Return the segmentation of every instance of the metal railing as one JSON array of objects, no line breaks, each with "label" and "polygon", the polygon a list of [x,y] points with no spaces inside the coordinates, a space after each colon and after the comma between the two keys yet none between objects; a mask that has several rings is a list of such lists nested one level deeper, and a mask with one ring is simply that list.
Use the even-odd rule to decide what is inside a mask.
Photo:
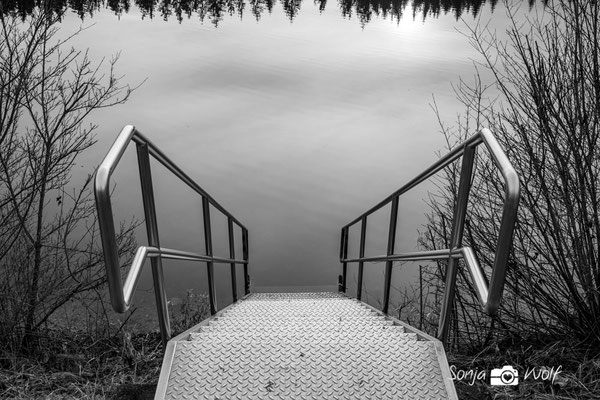
[{"label": "metal railing", "polygon": [[[121,313],[128,310],[145,260],[150,257],[161,336],[164,344],[170,338],[171,334],[162,264],[162,258],[199,261],[207,263],[209,298],[211,314],[215,314],[217,310],[214,282],[214,263],[223,263],[230,264],[233,301],[237,301],[237,287],[236,264],[244,264],[244,293],[249,294],[248,255],[248,230],[152,143],[131,125],[124,127],[97,170],[95,177],[95,197],[111,301],[114,310]],[[202,197],[202,204],[206,255],[160,247],[150,163],[151,156]],[[148,246],[140,246],[135,255],[129,272],[123,286],[111,201],[110,178],[131,140],[136,143],[139,170],[148,242]],[[227,217],[228,223],[229,258],[213,256],[210,211],[211,205]],[[241,228],[242,236],[242,259],[235,259],[234,224]]]},{"label": "metal railing", "polygon": [[[488,315],[494,315],[498,309],[503,291],[507,264],[519,199],[519,178],[498,142],[488,129],[483,129],[447,154],[409,182],[342,228],[341,233],[340,260],[342,268],[339,285],[341,291],[346,292],[347,270],[347,263],[358,263],[357,292],[356,296],[360,301],[362,293],[363,270],[365,262],[386,262],[384,278],[383,312],[388,314],[392,269],[394,261],[408,261],[448,259],[444,294],[438,330],[438,338],[444,343],[446,339],[455,292],[458,260],[463,258],[474,282],[478,298]],[[460,179],[455,208],[449,249],[394,254],[399,197],[461,157],[462,161]],[[500,171],[505,181],[505,195],[500,228],[490,283],[481,268],[472,249],[462,245],[462,241],[476,149],[483,142],[495,164]],[[391,208],[387,248],[387,255],[365,257],[366,229],[368,216],[391,202]],[[348,259],[348,248],[349,228],[360,222],[360,237],[359,258]]]}]

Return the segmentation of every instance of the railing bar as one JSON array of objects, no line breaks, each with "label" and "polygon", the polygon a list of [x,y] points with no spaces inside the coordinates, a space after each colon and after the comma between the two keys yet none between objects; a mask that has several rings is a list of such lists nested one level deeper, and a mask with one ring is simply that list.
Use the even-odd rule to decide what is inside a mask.
[{"label": "railing bar", "polygon": [[458,147],[451,151],[403,186],[369,209],[346,225],[343,227],[345,228],[349,227],[359,222],[362,218],[371,214],[386,205],[396,197],[400,196],[427,179],[460,157],[463,152],[465,147],[472,147],[477,145],[482,142],[480,134],[476,134],[464,142],[464,146]]},{"label": "railing bar", "polygon": [[[163,258],[172,259],[193,261],[208,262],[224,264],[229,264],[233,263],[238,264],[247,264],[247,260],[233,259],[229,259],[213,256],[211,257],[203,255],[199,255],[194,253],[190,253],[169,249],[161,248],[156,255],[157,256],[159,255]],[[149,256],[150,257],[156,256],[152,252]]]},{"label": "railing bar", "polygon": [[136,129],[132,139],[132,140],[139,144],[140,143],[145,143],[148,145],[150,154],[161,164],[165,167],[182,181],[195,191],[202,196],[207,198],[210,204],[212,205],[226,216],[232,218],[238,225],[242,226],[242,224],[201,187],[191,178],[177,165],[172,161],[155,145],[146,137]]},{"label": "railing bar", "polygon": [[224,263],[231,263],[233,262],[242,264],[246,262],[242,260],[235,260],[212,258],[207,257],[203,255],[176,250],[163,248],[159,249],[155,247],[145,246],[140,246],[137,250],[131,265],[131,267],[124,285],[123,286],[123,292],[126,306],[129,307],[142,269],[145,258],[151,258],[160,257],[170,259],[174,259],[192,261],[203,261],[212,260],[213,262]]},{"label": "railing bar", "polygon": [[463,258],[473,280],[474,285],[476,289],[477,296],[482,305],[487,309],[487,305],[489,292],[489,283],[485,275],[481,269],[474,254],[473,250],[469,247],[462,247]]},{"label": "railing bar", "polygon": [[232,216],[233,223],[239,227],[241,229],[246,229],[244,225],[243,225],[233,217]]},{"label": "railing bar", "polygon": [[[504,286],[506,271],[520,196],[520,186],[519,177],[496,138],[488,129],[484,128],[475,134],[392,194],[342,228],[342,247],[345,232],[356,223],[361,222],[361,251],[364,246],[364,228],[367,217],[404,193],[439,171],[462,156],[461,172],[456,207],[454,211],[452,230],[450,241],[450,249],[400,254],[392,254],[392,226],[390,221],[390,233],[388,237],[388,254],[383,256],[365,257],[363,251],[358,258],[350,259],[340,250],[340,259],[344,273],[348,263],[359,262],[359,286],[356,297],[360,299],[362,287],[363,263],[386,261],[386,268],[384,292],[384,312],[389,304],[387,286],[393,261],[426,260],[448,259],[446,282],[438,332],[438,336],[443,343],[446,339],[455,291],[458,260],[462,258],[466,263],[477,291],[477,296],[487,314],[494,315],[498,310]],[[491,278],[489,282],[478,263],[476,256],[470,247],[462,247],[462,237],[465,223],[476,148],[481,142],[485,145],[495,166],[499,169],[504,179],[505,195]],[[392,215],[394,207],[397,204],[392,204]]]},{"label": "railing bar", "polygon": [[[389,257],[384,255],[382,256],[370,257],[342,260],[342,262],[351,263],[374,263],[388,261],[414,261],[431,260],[435,260],[444,259],[450,257],[446,254],[442,255],[433,255],[429,256],[425,255],[418,255],[410,256],[400,255]],[[461,258],[461,255],[451,255],[451,257],[456,258]]]},{"label": "railing bar", "polygon": [[244,265],[244,291],[246,295],[250,293],[250,278],[248,269],[249,257],[249,246],[248,231],[246,228],[242,228],[242,258],[246,261]]},{"label": "railing bar", "polygon": [[502,149],[496,138],[494,136],[488,129],[484,128],[480,134],[482,137],[482,141],[488,150],[494,162],[498,169],[502,172],[503,176],[507,182],[512,180],[513,178],[517,178],[518,183],[518,178],[514,169],[508,158]]},{"label": "railing bar", "polygon": [[[390,219],[388,237],[387,254],[391,256],[394,252],[396,233],[398,212],[399,198],[395,197],[392,201],[392,205],[390,215]],[[386,264],[384,279],[384,290],[383,307],[382,311],[386,314],[388,313],[390,294],[392,270],[393,270],[393,262],[389,259]]]},{"label": "railing bar", "polygon": [[[342,229],[342,237],[340,253],[340,259],[346,259],[348,255],[348,250],[349,232],[348,228],[344,228],[346,229]],[[342,261],[342,272],[341,291],[345,293],[347,289],[347,263]]]},{"label": "railing bar", "polygon": [[485,311],[491,315],[498,309],[503,289],[510,248],[512,244],[513,231],[516,220],[520,194],[520,185],[518,176],[496,139],[488,129],[483,129],[481,132],[485,144],[491,154],[494,161],[501,172],[506,182],[505,189],[505,202],[502,214],[500,226],[490,284],[489,296],[485,305]]},{"label": "railing bar", "polygon": [[[94,191],[98,218],[112,306],[117,312],[122,313],[128,310],[146,258],[151,258],[155,294],[161,335],[164,344],[170,336],[170,327],[162,266],[162,258],[199,261],[207,262],[212,291],[211,300],[215,300],[214,291],[213,263],[243,264],[246,277],[248,277],[248,232],[244,225],[226,210],[174,163],[158,148],[131,125],[127,125],[121,130],[96,172],[94,179]],[[212,256],[212,242],[209,225],[205,237],[211,241],[207,247],[209,255],[201,255],[184,251],[160,248],[156,218],[156,207],[153,194],[151,171],[150,155],[195,191],[202,196],[204,210],[209,211],[211,204],[231,221],[241,228],[244,238],[244,260],[236,260],[233,252],[230,259]],[[123,285],[121,275],[121,269],[115,231],[114,217],[112,212],[110,182],[112,174],[118,165],[130,142],[134,142],[136,146],[145,216],[145,221],[149,245],[138,247],[130,270]],[[216,301],[214,301],[210,311],[216,311]],[[247,278],[246,292],[248,293],[249,279]],[[210,217],[204,219],[210,224]]]},{"label": "railing bar", "polygon": [[[411,260],[422,260],[429,259],[433,260],[442,259],[449,257],[458,258],[462,258],[461,247],[451,251],[447,249],[441,250],[389,255],[391,256],[384,255],[351,259],[342,259],[341,262],[356,263],[361,261],[366,262],[376,262],[392,260],[394,261]],[[205,262],[210,260],[214,263],[228,264],[233,262],[237,264],[247,264],[248,260],[236,259],[229,259],[215,256],[209,257],[204,255],[167,248],[154,249],[153,247],[145,247],[149,250],[147,257],[156,257],[160,255],[162,258],[184,260]],[[142,245],[138,250],[144,247]]]},{"label": "railing bar", "polygon": [[446,258],[450,256],[456,258],[461,258],[462,256],[460,249],[441,249],[437,250],[426,251],[387,255],[383,255],[350,259],[342,259],[341,262],[353,263],[360,262],[378,262],[392,260],[392,261],[415,260],[425,260],[429,259],[433,260]]},{"label": "railing bar", "polygon": [[164,162],[164,160],[155,156],[156,160],[160,162],[164,166],[177,176],[180,180],[186,184],[200,195],[206,198],[209,202],[212,205],[218,210],[226,216],[234,219],[242,227],[241,223],[213,198],[180,169],[175,164],[171,164]]},{"label": "railing bar", "polygon": [[[470,189],[475,153],[477,149],[463,145],[464,150],[461,167],[459,184],[450,241],[450,248],[456,248],[461,247]],[[449,256],[446,273],[445,286],[440,315],[438,329],[438,337],[444,344],[448,334],[453,305],[455,296],[456,284],[456,278],[458,270],[458,260]]]},{"label": "railing bar", "polygon": [[[212,236],[210,214],[210,204],[207,197],[202,197],[203,222],[204,226],[205,249],[206,255],[212,257]],[[209,299],[211,315],[217,314],[216,313],[217,308],[215,295],[214,274],[214,269],[212,261],[207,261],[207,275],[209,294]]]},{"label": "railing bar", "polygon": [[[129,144],[134,138],[136,131],[134,127],[130,125],[128,125],[123,128],[106,155],[97,171],[102,175],[106,175],[110,176],[126,150]],[[97,182],[103,179],[96,179]]]},{"label": "railing bar", "polygon": [[[361,224],[360,244],[359,257],[363,259],[365,251],[366,233],[367,218],[365,215],[362,219]],[[364,264],[361,260],[358,267],[357,290],[357,294],[356,296],[358,300],[361,300],[362,294],[362,288],[363,276]]]},{"label": "railing bar", "polygon": [[[228,219],[228,232],[229,250],[229,254],[231,259],[235,259],[235,247],[233,225],[233,221],[230,216]],[[231,272],[231,278],[232,296],[234,304],[237,300],[237,285],[236,266],[235,262],[230,264]]]},{"label": "railing bar", "polygon": [[[150,246],[160,247],[153,189],[151,169],[148,148],[146,144],[137,144],[136,148],[137,152],[143,203],[148,241]],[[165,347],[171,335],[169,318],[163,272],[161,257],[154,257],[151,262],[154,290],[162,342]]]},{"label": "railing bar", "polygon": [[340,260],[345,258],[344,255],[344,251],[345,233],[345,228],[342,228],[340,236],[340,249],[339,256]]},{"label": "railing bar", "polygon": [[128,274],[124,285],[122,290],[126,307],[129,307],[139,279],[145,258],[150,255],[151,250],[147,247],[143,246],[138,248],[132,262],[131,267]]}]

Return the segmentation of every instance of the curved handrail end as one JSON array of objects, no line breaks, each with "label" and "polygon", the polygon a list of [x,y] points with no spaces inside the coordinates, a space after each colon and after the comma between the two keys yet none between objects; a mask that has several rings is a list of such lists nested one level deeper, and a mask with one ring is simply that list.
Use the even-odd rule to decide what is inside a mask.
[{"label": "curved handrail end", "polygon": [[122,130],[97,169],[94,178],[94,193],[96,205],[97,215],[103,249],[104,260],[112,306],[115,311],[122,313],[127,310],[122,290],[122,280],[120,275],[119,254],[113,218],[111,201],[110,196],[110,177],[115,167],[125,150],[131,138],[135,133],[135,128],[131,125],[126,125]]}]

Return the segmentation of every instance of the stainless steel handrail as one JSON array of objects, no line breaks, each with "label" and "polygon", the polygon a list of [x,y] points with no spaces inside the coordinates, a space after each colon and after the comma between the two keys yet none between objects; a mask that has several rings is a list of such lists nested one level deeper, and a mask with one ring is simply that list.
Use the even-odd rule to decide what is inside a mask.
[{"label": "stainless steel handrail", "polygon": [[[475,285],[478,297],[484,310],[492,316],[497,312],[503,292],[506,269],[519,200],[519,178],[503,150],[489,129],[483,129],[440,159],[399,189],[343,227],[341,231],[340,260],[343,269],[340,278],[340,290],[346,291],[347,263],[359,263],[358,276],[357,298],[361,299],[364,262],[386,261],[383,307],[383,312],[388,313],[393,261],[437,260],[448,259],[444,297],[440,317],[438,336],[442,342],[446,339],[455,291],[458,259],[464,260]],[[454,212],[450,249],[415,252],[395,255],[394,250],[399,197],[461,157],[462,161],[457,203]],[[475,150],[482,142],[485,146],[495,164],[502,174],[505,185],[505,195],[501,222],[490,283],[483,272],[472,249],[462,246],[462,240],[474,162]],[[368,216],[392,202],[389,229],[387,255],[365,257],[366,227]],[[348,246],[349,228],[360,222],[361,226],[359,257],[348,259]]]},{"label": "stainless steel handrail", "polygon": [[[147,258],[151,258],[154,288],[161,334],[164,344],[170,337],[170,327],[161,258],[202,261],[207,263],[210,308],[212,314],[216,313],[217,306],[214,285],[213,263],[229,263],[231,268],[231,280],[233,300],[237,301],[237,291],[236,264],[244,264],[245,294],[249,293],[248,256],[248,230],[231,214],[185,173],[148,139],[132,126],[128,125],[123,128],[96,172],[95,179],[95,191],[96,205],[112,306],[116,311],[121,313],[128,310],[144,263]],[[150,155],[202,197],[206,255],[186,251],[161,248],[159,240],[150,163]],[[148,246],[140,246],[135,255],[124,286],[122,280],[111,199],[110,178],[128,145],[132,141],[136,143],[145,217],[145,223],[148,236]],[[210,219],[210,205],[226,216],[228,220],[230,258],[215,257],[212,253],[212,237]],[[242,236],[242,259],[235,259],[235,251],[233,229],[234,224],[241,228]]]}]

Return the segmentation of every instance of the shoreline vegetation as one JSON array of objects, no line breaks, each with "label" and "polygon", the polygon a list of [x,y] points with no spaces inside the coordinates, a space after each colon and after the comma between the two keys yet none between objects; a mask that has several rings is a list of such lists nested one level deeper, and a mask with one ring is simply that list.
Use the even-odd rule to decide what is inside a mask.
[{"label": "shoreline vegetation", "polygon": [[[457,97],[467,108],[455,128],[441,127],[449,146],[485,124],[495,132],[521,175],[524,191],[501,311],[495,319],[484,315],[467,277],[460,277],[448,350],[449,364],[464,375],[455,384],[461,399],[597,399],[600,395],[600,216],[600,5],[591,0],[554,0],[528,21],[516,21],[509,29],[509,43],[498,43],[494,34],[478,27],[468,32],[472,45],[479,49],[484,61],[475,68],[487,69],[496,81],[483,83],[478,69],[474,85],[457,85]],[[86,318],[59,325],[56,312],[69,303],[105,305],[106,278],[99,244],[89,178],[72,192],[69,176],[78,155],[94,144],[94,125],[87,125],[87,116],[96,109],[125,103],[134,89],[122,84],[114,71],[117,59],[98,65],[89,60],[85,51],[65,50],[68,41],[55,41],[59,19],[51,9],[39,10],[30,16],[7,12],[2,2],[0,14],[0,260],[0,399],[152,399],[162,361],[161,339],[157,332],[133,332],[127,324],[111,325],[108,308],[85,308]],[[497,217],[494,210],[502,189],[476,177],[477,192],[465,235],[489,275],[489,268]],[[430,199],[433,210],[420,244],[426,248],[438,248],[448,236],[454,201],[456,171],[452,170]],[[188,292],[172,318],[173,333],[181,332],[209,316],[206,296]],[[125,269],[137,244],[133,235],[139,221],[122,222],[118,242]],[[490,385],[490,372],[508,365],[520,371],[518,386]],[[443,290],[444,264],[423,271],[424,279],[436,299]],[[423,314],[414,315],[419,298],[410,292],[407,303],[398,308],[401,319],[423,322]],[[427,318],[439,312],[438,304],[426,303]],[[426,320],[424,330],[430,333],[435,327]],[[478,160],[488,172],[490,160]],[[528,376],[530,368],[541,374]]]},{"label": "shoreline vegetation", "polygon": [[[160,333],[156,330],[132,330],[124,324],[106,324],[104,318],[93,329],[79,330],[71,323],[37,331],[37,342],[41,344],[36,350],[27,354],[14,353],[3,351],[0,355],[0,399],[83,399],[138,400],[153,399],[163,358],[163,349]],[[188,290],[186,296],[177,307],[170,308],[173,337],[210,316],[207,295]]]}]

